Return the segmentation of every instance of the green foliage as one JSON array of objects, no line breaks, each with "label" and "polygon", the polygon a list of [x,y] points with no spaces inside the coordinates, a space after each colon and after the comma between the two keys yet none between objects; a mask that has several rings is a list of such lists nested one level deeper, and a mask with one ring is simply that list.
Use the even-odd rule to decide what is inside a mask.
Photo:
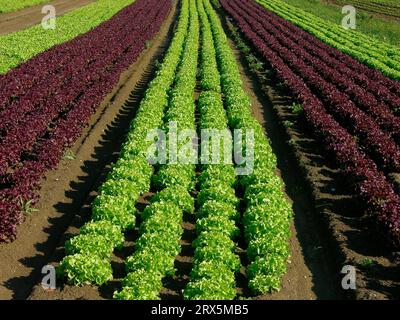
[{"label": "green foliage", "polygon": [[236,226],[234,221],[221,216],[211,216],[197,220],[196,225],[196,230],[198,233],[205,232],[217,231],[222,234],[225,234],[232,238],[236,237],[240,235],[240,231]]},{"label": "green foliage", "polygon": [[[227,112],[228,122],[231,129],[252,129],[254,133],[254,139],[251,143],[254,148],[254,170],[248,175],[242,176],[240,182],[245,190],[246,210],[243,221],[248,248],[247,252],[250,263],[247,269],[247,273],[249,280],[249,287],[255,294],[264,294],[273,290],[279,290],[282,275],[285,273],[287,260],[289,256],[288,241],[290,234],[290,225],[292,214],[290,206],[283,192],[283,183],[276,175],[276,158],[262,127],[255,119],[252,114],[250,100],[243,88],[241,77],[234,55],[230,47],[220,21],[208,1],[204,0],[206,10],[209,18],[216,50],[217,60],[221,75],[222,91]],[[221,193],[221,198],[225,198],[225,193]]]},{"label": "green foliage", "polygon": [[164,189],[156,194],[151,200],[151,202],[158,202],[169,201],[175,203],[178,207],[182,209],[183,212],[190,213],[194,213],[194,200],[187,190],[184,186],[176,185],[176,186]]},{"label": "green foliage", "polygon": [[[201,166],[202,173],[199,177],[200,192],[197,197],[198,210],[196,228],[199,237],[192,243],[195,248],[193,269],[190,275],[190,281],[183,291],[184,299],[201,300],[234,299],[236,295],[235,274],[240,268],[240,260],[234,251],[236,245],[232,239],[241,233],[235,224],[238,214],[236,208],[239,202],[235,194],[236,176],[232,164],[221,164],[215,165],[210,164]],[[204,1],[200,0],[197,5],[201,21],[203,38],[207,39],[207,45],[203,45],[201,55],[209,60],[203,59],[201,65],[201,86],[203,90],[215,90],[213,91],[203,91],[199,97],[200,129],[217,129],[222,130],[227,129],[227,120],[220,93],[220,78],[215,76],[215,82],[211,83],[208,75],[219,74],[216,61],[214,41],[209,20],[204,9]]]},{"label": "green foliage", "polygon": [[94,284],[99,286],[113,279],[111,266],[108,260],[101,258],[95,254],[77,254],[66,256],[62,261],[56,272],[61,276],[66,278],[68,283],[79,286],[86,284]]},{"label": "green foliage", "polygon": [[199,193],[197,199],[198,205],[201,206],[207,201],[214,200],[218,200],[225,203],[230,204],[236,207],[238,205],[239,201],[235,194],[235,190],[228,186],[221,183],[217,186],[213,186],[205,189],[202,189]]},{"label": "green foliage", "polygon": [[140,269],[130,273],[124,278],[123,283],[123,289],[119,292],[114,292],[114,299],[119,300],[159,300],[159,292],[162,285],[161,278],[159,274],[145,271],[145,270]]},{"label": "green foliage", "polygon": [[33,199],[25,201],[21,198],[20,200],[21,212],[25,215],[29,215],[33,213],[38,211],[38,209],[34,208],[33,207],[33,203],[34,203]]},{"label": "green foliage", "polygon": [[92,209],[93,213],[92,218],[94,221],[105,220],[109,221],[119,226],[124,230],[133,228],[135,224],[136,219],[135,214],[136,210],[135,207],[135,203],[131,197],[103,195],[99,195],[96,199],[93,204],[93,208]]},{"label": "green foliage", "polygon": [[206,170],[203,171],[198,178],[199,184],[201,189],[207,188],[213,186],[219,182],[229,187],[235,187],[236,181],[236,174],[233,165],[225,165],[217,164],[215,165],[208,165]]},{"label": "green foliage", "polygon": [[119,249],[122,249],[124,241],[124,236],[120,227],[108,221],[105,220],[101,221],[93,221],[86,224],[80,229],[80,235],[98,235],[104,237],[106,241],[110,243],[115,247]]},{"label": "green foliage", "polygon": [[225,264],[217,263],[214,261],[202,261],[194,266],[190,274],[191,282],[186,287],[184,291],[184,298],[188,300],[233,300],[236,296],[236,291],[235,280],[230,269]]},{"label": "green foliage", "polygon": [[198,209],[197,216],[198,218],[211,217],[219,217],[223,218],[232,219],[236,221],[238,221],[240,217],[239,213],[234,205],[216,200],[208,200],[210,201],[205,201],[199,210]]},{"label": "green foliage", "polygon": [[72,254],[78,253],[90,255],[96,255],[101,258],[106,259],[110,259],[112,253],[114,249],[113,243],[108,242],[106,238],[102,236],[94,234],[87,234],[85,235],[80,235],[68,240],[65,244],[66,253],[69,255],[74,255]]},{"label": "green foliage", "polygon": [[234,243],[229,235],[215,230],[210,230],[212,231],[205,231],[201,232],[198,236],[193,242],[193,247],[197,248],[200,247],[217,247],[219,246],[230,249],[233,252],[236,246],[236,243]]},{"label": "green foliage", "polygon": [[156,176],[153,177],[153,182],[155,186],[159,191],[165,188],[172,187],[178,185],[183,186],[187,190],[193,189],[195,184],[194,177],[194,172],[195,166],[188,164],[177,164],[170,164],[162,167],[159,171]]},{"label": "green foliage", "polygon": [[286,260],[281,259],[280,256],[272,255],[273,254],[265,256],[259,256],[248,266],[247,270],[247,274],[249,278],[249,287],[254,293],[259,294],[264,294],[268,292],[272,292],[274,290],[279,290],[281,285],[281,277],[285,274],[286,270]]}]

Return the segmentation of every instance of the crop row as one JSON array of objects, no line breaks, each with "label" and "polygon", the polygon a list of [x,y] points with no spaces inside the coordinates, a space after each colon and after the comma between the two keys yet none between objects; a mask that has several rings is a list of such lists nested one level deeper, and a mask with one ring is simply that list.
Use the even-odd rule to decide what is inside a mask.
[{"label": "crop row", "polygon": [[[8,100],[14,100],[6,110],[21,109],[22,115],[13,123],[8,121],[0,136],[0,175],[2,186],[0,193],[0,239],[5,240],[15,237],[15,228],[20,219],[21,202],[36,200],[40,179],[46,171],[56,166],[66,147],[70,146],[79,136],[83,128],[104,98],[118,81],[120,75],[131,63],[135,61],[150,39],[156,34],[170,9],[172,4],[169,0],[157,1],[148,1],[138,0],[111,19],[90,32],[73,40],[62,46],[54,48],[43,54],[44,58],[40,65],[43,70],[54,70],[59,64],[63,65],[64,61],[54,62],[61,54],[71,59],[67,62],[68,68],[61,74],[56,73],[48,78],[48,95],[39,101],[22,99],[8,91]],[[21,67],[31,69],[28,65],[37,63],[37,59],[33,59]],[[39,72],[35,77],[47,77],[47,72]],[[3,78],[12,79],[13,75],[11,71]],[[93,53],[92,57],[86,57],[85,51]],[[23,83],[26,76],[21,75],[20,82]],[[91,51],[91,46],[97,48],[96,52]],[[94,44],[100,44],[101,49]],[[43,91],[46,85],[44,81]]]},{"label": "crop row", "polygon": [[76,9],[57,18],[55,29],[43,29],[42,25],[37,25],[30,28],[6,35],[0,36],[0,74],[8,71],[38,54],[47,50],[56,45],[61,44],[78,36],[89,31],[103,22],[109,19],[119,11],[133,2],[132,0],[100,0],[86,6]]},{"label": "crop row", "polygon": [[[358,90],[352,83],[349,88],[343,92],[338,89],[339,85],[345,77],[335,76],[331,68],[327,68],[324,63],[310,56],[304,48],[283,36],[277,30],[273,30],[268,23],[260,23],[266,19],[252,10],[251,2],[241,2],[235,1],[230,4],[230,8],[237,12],[244,23],[257,32],[262,42],[269,43],[271,48],[279,55],[304,82],[324,104],[330,113],[334,115],[343,126],[360,139],[360,143],[366,151],[373,155],[388,171],[400,172],[400,149],[390,135],[398,138],[400,134],[399,119],[381,105],[372,105],[373,101],[369,101],[367,96]],[[349,94],[358,94],[364,100],[356,99],[357,105],[350,99]],[[377,122],[383,126],[389,133],[382,131]],[[368,113],[362,110],[366,109]]]},{"label": "crop row", "polygon": [[400,55],[397,48],[373,38],[353,30],[345,30],[339,25],[325,21],[303,10],[290,5],[281,0],[270,0],[272,1],[257,0],[261,5],[310,33],[324,42],[362,62],[368,66],[379,70],[387,76],[393,79],[400,80]]},{"label": "crop row", "polygon": [[0,13],[5,13],[17,11],[24,8],[48,2],[47,0],[15,0],[11,1],[7,0],[0,0]]},{"label": "crop row", "polygon": [[292,211],[283,191],[283,183],[276,175],[276,158],[262,127],[252,115],[250,100],[244,90],[236,60],[230,47],[218,17],[207,0],[206,10],[209,17],[217,55],[217,60],[221,76],[222,89],[230,129],[253,130],[254,134],[254,170],[247,175],[243,175],[240,180],[241,185],[245,192],[245,201],[246,210],[242,219],[246,239],[248,243],[247,254],[250,263],[247,267],[247,273],[249,280],[249,287],[255,294],[263,294],[275,290],[279,290],[282,276],[286,271],[286,264],[290,254],[288,246],[288,240],[290,236],[290,226]]},{"label": "crop row", "polygon": [[[124,285],[122,291],[115,294],[115,298],[139,300],[144,299],[158,299],[162,284],[162,278],[175,275],[174,261],[181,250],[180,242],[183,231],[182,227],[183,213],[194,213],[194,200],[188,192],[194,188],[195,172],[195,165],[179,163],[174,165],[161,165],[158,172],[153,178],[155,187],[161,190],[152,199],[152,204],[143,211],[140,229],[141,234],[135,246],[135,252],[126,260],[126,267],[128,274],[124,280]],[[185,1],[189,3],[189,26],[180,64],[170,96],[164,119],[165,124],[172,122],[177,122],[177,137],[184,130],[195,129],[195,114],[194,91],[196,84],[197,67],[199,40],[199,22],[195,4],[195,0]],[[150,282],[141,276],[142,273],[148,273],[151,280]]]},{"label": "crop row", "polygon": [[[194,260],[189,282],[184,289],[184,298],[192,300],[233,300],[236,296],[236,290],[235,273],[239,271],[241,265],[239,257],[235,253],[236,243],[232,240],[241,233],[235,223],[240,218],[237,208],[240,200],[235,196],[236,175],[233,164],[210,164],[202,166],[199,178],[199,192],[197,198],[196,225],[197,239],[193,242],[194,252]],[[220,92],[220,78],[218,70],[210,24],[203,5],[203,0],[197,0],[197,6],[202,27],[202,41],[200,73],[201,74],[200,83],[202,90],[198,100],[198,108],[200,115],[199,128],[205,129],[227,130],[227,119]],[[219,156],[223,147],[221,142],[217,151]],[[212,159],[214,149],[207,155]],[[210,82],[210,75],[214,77]]]},{"label": "crop row", "polygon": [[250,41],[265,60],[276,72],[278,79],[284,83],[293,95],[303,106],[305,116],[317,136],[323,140],[326,148],[332,152],[337,163],[344,169],[359,195],[364,201],[368,213],[375,217],[378,226],[381,230],[381,234],[386,238],[397,248],[400,244],[400,197],[396,194],[391,185],[377,168],[376,164],[361,151],[354,139],[345,129],[338,124],[332,116],[327,113],[322,103],[313,93],[300,76],[295,73],[287,62],[275,51],[271,47],[271,43],[266,43],[242,17],[239,10],[234,10],[230,5],[236,1],[221,1],[222,5],[236,21],[245,37]]},{"label": "crop row", "polygon": [[[100,189],[100,193],[93,204],[92,209],[93,213],[92,220],[80,229],[80,234],[66,243],[66,251],[68,255],[63,259],[58,270],[60,274],[66,278],[67,282],[77,285],[91,283],[99,285],[103,284],[112,278],[112,273],[109,255],[105,259],[97,256],[96,252],[82,250],[80,254],[72,253],[77,250],[70,250],[71,245],[84,234],[88,225],[99,224],[105,224],[100,233],[105,234],[106,222],[110,222],[114,227],[121,231],[134,227],[135,221],[135,204],[139,196],[149,189],[154,168],[147,162],[147,149],[151,146],[151,141],[146,141],[146,137],[149,130],[160,127],[163,123],[164,110],[168,104],[168,91],[173,83],[181,56],[189,22],[188,1],[183,1],[179,22],[172,41],[163,61],[158,70],[156,76],[150,83],[134,120],[133,120],[119,159],[114,165],[106,181]],[[104,238],[102,243],[94,237],[91,247],[101,246],[107,243],[108,239]],[[159,204],[147,209],[147,213],[158,210]],[[126,293],[119,293],[117,297],[121,298],[133,291],[125,289]],[[107,186],[115,186],[109,194]],[[176,211],[176,207],[170,206],[172,211]]]}]

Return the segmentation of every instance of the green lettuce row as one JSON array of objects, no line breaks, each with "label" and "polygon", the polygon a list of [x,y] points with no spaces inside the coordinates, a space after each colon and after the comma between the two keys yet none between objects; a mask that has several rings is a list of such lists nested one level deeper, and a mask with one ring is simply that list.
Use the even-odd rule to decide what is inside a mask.
[{"label": "green lettuce row", "polygon": [[[240,231],[235,223],[239,215],[237,209],[239,202],[235,194],[236,176],[233,164],[211,164],[203,165],[199,179],[199,193],[197,199],[198,208],[196,225],[197,239],[192,243],[195,249],[193,267],[190,274],[190,280],[183,292],[185,300],[233,300],[236,296],[236,290],[235,273],[239,271],[241,265],[239,257],[235,253],[236,243],[232,240],[239,235]],[[197,0],[198,9],[202,27],[202,35],[203,43],[201,55],[203,57],[200,68],[201,80],[200,86],[204,91],[199,95],[198,106],[200,117],[200,129],[227,129],[227,120],[221,97],[219,76],[215,54],[214,45],[209,22],[205,12],[202,0]],[[218,75],[212,83],[209,77],[211,75]],[[203,42],[207,40],[207,45]]]},{"label": "green lettuce row", "polygon": [[[89,31],[103,22],[109,19],[115,14],[123,8],[134,2],[133,0],[100,0],[67,13],[57,18],[57,27],[53,30],[44,30],[40,24],[11,34],[0,36],[0,73],[5,73],[23,62],[28,60],[34,56],[54,46],[65,42]],[[11,4],[15,1],[7,1]]]},{"label": "green lettuce row", "polygon": [[273,290],[279,290],[281,285],[281,279],[286,271],[286,264],[290,254],[288,244],[292,211],[291,207],[283,191],[283,183],[276,175],[276,158],[262,127],[252,115],[250,101],[242,86],[242,82],[236,60],[230,47],[219,19],[208,0],[204,0],[206,11],[210,20],[217,54],[217,60],[222,81],[222,91],[227,112],[230,129],[254,129],[254,169],[252,173],[242,177],[240,182],[245,190],[246,210],[243,217],[246,239],[248,243],[247,253],[250,263],[246,270],[249,280],[249,288],[256,294],[264,294]]},{"label": "green lettuce row", "polygon": [[215,92],[220,93],[221,89],[220,84],[220,76],[218,71],[217,64],[215,56],[215,48],[214,48],[211,30],[208,24],[202,22],[201,29],[201,42],[202,46],[201,53],[201,63],[200,74],[201,80],[200,87],[201,85],[201,90],[206,91],[210,90]]},{"label": "green lettuce row", "polygon": [[[184,298],[190,300],[233,300],[236,296],[236,290],[235,273],[239,271],[241,266],[239,257],[234,252],[236,245],[232,239],[240,235],[240,231],[234,221],[238,221],[239,215],[237,209],[239,201],[235,194],[235,189],[231,186],[235,185],[236,174],[233,165],[211,164],[204,166],[199,178],[200,184],[200,191],[197,198],[197,204],[199,208],[197,213],[196,230],[198,236],[193,245],[195,249],[193,267],[190,274],[190,281],[184,290]],[[202,104],[207,100],[206,104],[212,103],[215,109],[224,110],[220,94],[215,92],[202,92],[199,98],[200,123],[206,122],[212,124],[212,119],[206,118],[211,112],[202,113]],[[227,127],[226,115],[222,114],[221,119],[213,118],[217,124],[224,120]],[[201,17],[203,10],[199,10]]]},{"label": "green lettuce row", "polygon": [[261,0],[257,0],[261,5],[308,32],[333,47],[349,55],[370,67],[377,69],[387,76],[400,81],[400,57],[399,48],[385,43],[376,39],[353,30],[345,30],[340,26],[321,19],[305,11],[290,5],[280,0],[271,0],[267,1]]},{"label": "green lettuce row", "polygon": [[[159,299],[159,295],[162,288],[162,278],[175,275],[174,260],[181,250],[180,241],[183,231],[182,227],[183,213],[194,213],[194,200],[188,191],[193,187],[195,175],[194,165],[178,164],[180,165],[163,165],[154,179],[156,185],[161,190],[151,199],[152,203],[142,213],[143,222],[140,227],[140,237],[135,246],[135,252],[126,262],[127,277],[123,281],[123,287],[121,291],[114,294],[114,298],[120,300],[154,300]],[[196,82],[196,78],[199,38],[199,26],[197,13],[194,0],[183,0],[181,12],[187,13],[189,4],[189,26],[181,61],[175,79],[175,85],[171,92],[164,120],[166,125],[169,121],[175,121],[179,132],[184,129],[195,129],[194,100],[193,95]],[[152,275],[142,276],[147,273]]]},{"label": "green lettuce row", "polygon": [[[175,122],[177,126],[177,136],[184,130],[190,129],[195,131],[195,114],[194,91],[196,84],[199,42],[199,25],[197,12],[194,2],[196,0],[190,0],[191,10],[191,21],[188,40],[184,51],[179,70],[176,76],[175,85],[171,93],[170,100],[164,119],[165,131],[168,131],[168,126],[170,122]],[[153,182],[158,191],[169,186],[180,185],[189,190],[194,188],[195,183],[194,179],[195,165],[191,163],[187,164],[181,163],[178,158],[178,164],[170,164],[162,166],[158,172],[154,177]],[[179,151],[186,142],[181,142],[177,147]],[[190,142],[190,138],[185,141]],[[194,152],[190,153],[195,156]]]},{"label": "green lettuce row", "polygon": [[[183,212],[176,202],[160,200],[162,201],[154,202],[143,211],[143,222],[139,229],[141,235],[135,245],[135,251],[132,256],[128,257],[126,264],[127,275],[123,280],[123,287],[121,291],[114,293],[114,298],[118,300],[155,300],[159,299],[159,293],[162,287],[162,279],[166,276],[171,276],[175,273],[174,262],[175,258],[179,253],[181,249],[179,242],[183,232],[181,225]],[[151,274],[151,279],[150,284],[148,277],[143,277],[144,272]]]},{"label": "green lettuce row", "polygon": [[[188,3],[184,0],[177,29],[163,62],[158,71],[156,76],[151,82],[140,105],[137,116],[132,123],[125,143],[119,159],[113,166],[104,184],[100,187],[99,195],[95,200],[92,207],[92,221],[82,227],[79,235],[68,241],[65,245],[67,255],[62,261],[58,270],[59,274],[67,279],[68,283],[76,285],[89,284],[101,285],[112,279],[112,270],[110,261],[113,250],[122,246],[124,237],[123,232],[134,227],[135,223],[135,203],[140,195],[149,191],[153,167],[148,163],[146,150],[152,142],[146,142],[145,138],[149,130],[162,126],[164,111],[168,103],[168,91],[173,83],[175,71],[177,69],[189,23]],[[167,191],[159,195],[163,201],[173,199]],[[136,143],[134,138],[143,137],[140,143]],[[188,207],[186,199],[183,203]]]}]

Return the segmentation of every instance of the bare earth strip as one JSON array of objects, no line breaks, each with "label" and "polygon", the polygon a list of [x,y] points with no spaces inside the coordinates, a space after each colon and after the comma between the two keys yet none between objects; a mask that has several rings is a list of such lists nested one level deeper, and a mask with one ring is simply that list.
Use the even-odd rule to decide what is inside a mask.
[{"label": "bare earth strip", "polygon": [[49,4],[53,5],[55,7],[57,16],[60,16],[66,13],[75,9],[89,4],[96,1],[94,0],[55,0],[50,2],[26,8],[13,13],[0,14],[0,35],[8,34],[14,32],[25,29],[36,24],[40,24],[44,16],[42,13],[42,9],[44,5]]}]

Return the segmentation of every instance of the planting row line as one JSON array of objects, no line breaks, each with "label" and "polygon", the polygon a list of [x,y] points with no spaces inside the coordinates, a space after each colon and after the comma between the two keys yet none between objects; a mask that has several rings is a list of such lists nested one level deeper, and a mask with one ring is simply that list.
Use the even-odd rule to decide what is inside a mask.
[{"label": "planting row line", "polygon": [[[19,99],[13,104],[13,108],[20,108],[27,113],[14,124],[8,122],[0,141],[0,175],[2,186],[0,193],[0,239],[5,240],[15,238],[15,228],[20,219],[20,202],[25,202],[38,197],[36,192],[41,178],[46,171],[56,166],[66,147],[71,146],[104,98],[118,82],[121,73],[134,61],[145,48],[146,44],[158,31],[171,7],[171,0],[155,1],[139,0],[123,10],[109,21],[90,32],[64,45],[63,55],[72,57],[68,64],[71,73],[64,71],[70,79],[65,82],[71,84],[68,89],[63,85],[62,75],[52,75],[49,87],[53,81],[57,87],[37,106],[34,101]],[[54,61],[60,52],[57,46],[43,55],[48,58],[41,65],[44,70],[55,68]],[[86,59],[84,54],[81,58],[74,59],[75,52],[91,51],[91,45],[95,43],[101,43],[103,48],[93,53],[92,59]],[[35,63],[34,59],[26,64]]]},{"label": "planting row line", "polygon": [[384,43],[376,39],[352,30],[345,30],[339,25],[330,23],[300,9],[287,4],[281,0],[270,0],[272,1],[256,0],[263,6],[298,26],[330,45],[360,61],[368,66],[379,70],[388,77],[398,80],[400,80],[400,55],[397,47]]},{"label": "planting row line", "polygon": [[368,213],[375,217],[382,236],[388,239],[390,243],[396,247],[400,246],[400,197],[396,194],[391,185],[377,168],[376,164],[363,153],[359,149],[353,137],[342,127],[335,120],[332,116],[327,113],[322,103],[304,82],[302,78],[292,70],[293,65],[289,63],[271,48],[271,43],[266,43],[242,17],[238,11],[234,10],[230,5],[236,1],[224,1],[221,2],[226,11],[236,20],[243,34],[255,47],[259,53],[276,72],[278,79],[284,83],[293,95],[303,106],[305,116],[317,136],[323,140],[326,147],[334,156],[337,163],[342,167],[349,177],[349,182],[353,183],[357,192],[364,201]]},{"label": "planting row line", "polygon": [[[236,296],[236,290],[235,273],[239,272],[241,264],[239,257],[235,254],[236,244],[233,239],[241,234],[236,224],[240,217],[238,210],[239,200],[235,195],[236,175],[232,161],[232,154],[229,154],[230,159],[220,159],[221,164],[214,164],[202,165],[200,169],[201,173],[199,177],[199,192],[197,197],[196,224],[197,239],[193,242],[194,252],[194,260],[189,282],[184,290],[184,298],[192,300],[233,300]],[[228,130],[227,119],[220,92],[220,80],[215,53],[214,44],[209,21],[204,9],[203,0],[197,0],[197,5],[202,27],[202,47],[200,71],[201,76],[200,85],[203,90],[198,98],[198,109],[200,114],[199,129],[211,129],[224,131]],[[213,160],[213,149],[210,144],[207,156]],[[216,151],[219,156],[224,153],[220,151],[224,146],[220,143]],[[210,75],[214,76],[210,84]]]},{"label": "planting row line", "polygon": [[[83,7],[78,8],[59,17],[57,17],[55,29],[44,29],[41,25],[37,25],[30,28],[6,35],[0,36],[0,74],[8,71],[38,54],[47,50],[56,45],[61,44],[78,36],[89,31],[103,22],[108,20],[119,11],[133,2],[133,0],[100,0]],[[14,1],[7,1],[14,4]]]},{"label": "planting row line", "polygon": [[[232,1],[229,5],[230,9],[237,13],[236,17],[240,16],[241,23],[256,31],[261,41],[268,44],[296,73],[313,92],[323,102],[330,113],[334,115],[343,126],[360,139],[360,143],[365,150],[370,153],[387,172],[393,171],[400,172],[400,148],[391,137],[400,138],[399,119],[381,105],[372,105],[372,101],[368,101],[366,96],[352,84],[345,92],[341,92],[338,88],[344,77],[337,77],[331,69],[307,53],[305,49],[285,37],[277,30],[272,27],[267,23],[261,23],[266,17],[259,17],[252,9],[250,2]],[[357,105],[350,99],[349,95],[356,94],[364,100],[356,99]],[[381,130],[378,123],[384,127],[388,133]],[[364,108],[369,114],[364,112]]]},{"label": "planting row line", "polygon": [[[194,188],[195,168],[194,164],[185,164],[167,165],[160,165],[158,173],[154,177],[154,184],[159,191],[152,199],[153,203],[143,211],[139,238],[135,245],[135,252],[126,261],[127,276],[123,281],[123,288],[121,292],[115,294],[115,298],[120,299],[142,300],[151,297],[151,299],[159,299],[159,295],[162,288],[162,279],[175,274],[174,262],[181,249],[180,241],[183,233],[182,225],[184,212],[193,214],[194,208],[194,200],[188,192]],[[179,136],[183,130],[188,129],[195,130],[195,106],[193,93],[195,88],[197,67],[199,39],[199,23],[194,0],[189,0],[189,26],[180,64],[170,96],[163,123],[167,124],[171,121],[178,123],[176,134]],[[144,278],[140,275],[144,273],[150,274]],[[150,282],[145,278],[151,278]]]},{"label": "planting row line", "polygon": [[247,274],[249,281],[249,287],[255,294],[264,294],[273,290],[279,290],[282,276],[286,271],[286,266],[290,253],[288,247],[288,240],[290,236],[290,225],[292,214],[292,209],[283,191],[283,184],[276,174],[276,158],[262,127],[252,114],[250,100],[244,90],[238,66],[219,19],[210,3],[206,1],[206,10],[209,17],[216,49],[218,65],[221,76],[222,91],[224,95],[224,102],[226,107],[229,127],[231,130],[238,129],[245,131],[250,129],[254,130],[254,170],[247,175],[241,176],[240,183],[245,192],[245,203],[246,209],[242,220],[246,239],[248,243],[247,254],[250,263],[247,267]]}]

